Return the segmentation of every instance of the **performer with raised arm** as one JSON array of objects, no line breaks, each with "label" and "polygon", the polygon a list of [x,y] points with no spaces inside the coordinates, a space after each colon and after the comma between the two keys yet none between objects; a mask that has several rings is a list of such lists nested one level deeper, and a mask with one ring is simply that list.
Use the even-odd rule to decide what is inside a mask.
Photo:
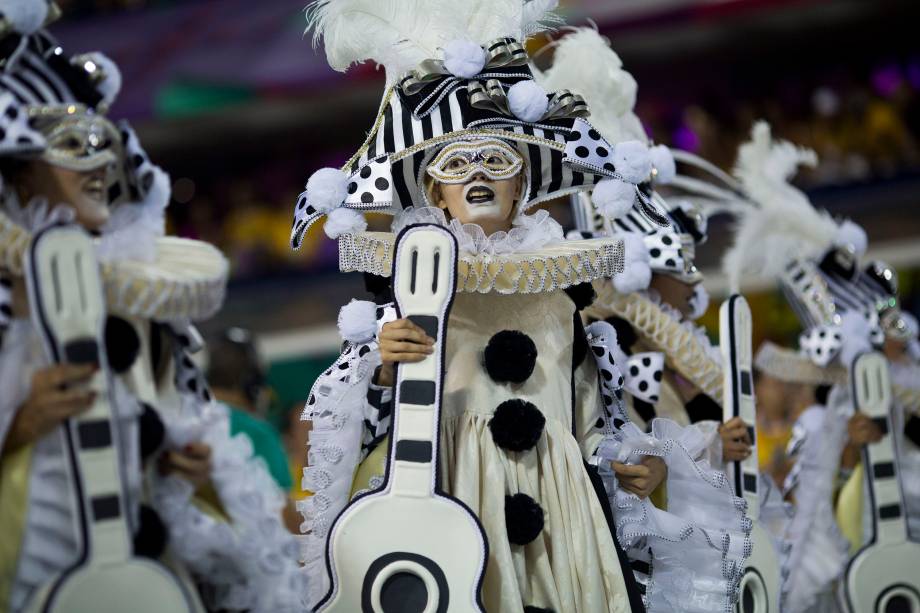
[{"label": "performer with raised arm", "polygon": [[[802,325],[798,352],[769,343],[759,349],[755,364],[761,371],[781,380],[815,386],[815,404],[800,414],[788,449],[796,462],[784,485],[796,508],[788,532],[791,550],[784,611],[882,610],[891,599],[915,611],[920,600],[891,585],[898,568],[914,565],[905,558],[892,557],[882,575],[851,582],[852,564],[869,545],[893,549],[910,545],[905,514],[915,480],[902,465],[912,432],[909,416],[918,407],[916,386],[906,385],[899,374],[891,379],[892,407],[867,405],[851,372],[861,354],[884,349],[890,360],[909,344],[911,318],[897,308],[895,272],[881,263],[864,261],[867,239],[864,231],[850,220],[839,221],[813,207],[806,195],[788,183],[799,165],[816,163],[814,152],[772,140],[769,127],[762,122],[754,127],[751,140],[740,148],[735,172],[755,205],[742,214],[733,246],[723,263],[729,277],[776,280]],[[863,468],[863,459],[883,452],[891,456],[890,460]],[[854,598],[869,595],[874,604],[863,607]],[[916,581],[905,583],[916,594]]]},{"label": "performer with raised arm", "polygon": [[[169,199],[169,178],[149,160],[128,125],[116,126],[103,116],[119,91],[120,79],[116,65],[99,53],[69,57],[40,26],[50,17],[48,4],[42,0],[5,14],[4,59],[0,76],[2,205],[0,209],[0,259],[7,319],[0,349],[0,383],[4,392],[0,407],[0,511],[6,535],[0,553],[0,601],[4,610],[21,611],[43,607],[51,587],[77,567],[92,567],[121,555],[161,560],[179,579],[191,610],[209,608],[262,611],[299,611],[304,590],[294,541],[281,524],[281,496],[243,438],[230,438],[225,416],[213,404],[187,353],[200,343],[189,321],[210,317],[222,304],[227,272],[226,259],[209,244],[164,236],[164,211]],[[103,281],[104,357],[89,363],[52,365],[34,323],[37,304],[25,293],[24,270],[32,237],[45,235],[42,251],[54,250],[54,234],[40,234],[55,223],[77,225],[93,236],[92,263],[77,263],[88,271],[98,268]],[[82,449],[112,447],[117,453],[121,503],[93,500],[91,520],[123,522],[133,537],[125,552],[114,552],[112,542],[75,529],[88,519],[80,510],[86,487],[106,477],[97,463],[76,475],[65,445],[67,430],[78,431]],[[97,370],[104,368],[115,432],[106,437],[101,426],[84,427],[80,415],[98,405]],[[112,594],[101,588],[96,611],[112,610]],[[156,594],[139,592],[131,595],[157,607]],[[68,287],[93,288],[89,278],[74,278]],[[115,609],[133,606],[119,600]],[[66,303],[76,297],[61,293]]]},{"label": "performer with raised arm", "polygon": [[[366,142],[342,170],[322,169],[313,175],[297,204],[292,239],[296,248],[308,226],[325,216],[325,233],[339,240],[341,270],[364,272],[377,303],[352,301],[340,313],[339,326],[347,343],[342,356],[314,384],[304,415],[313,422],[304,487],[317,493],[305,502],[306,562],[312,580],[311,604],[334,607],[345,577],[326,574],[346,548],[332,522],[354,495],[378,496],[385,483],[393,402],[406,403],[391,392],[398,366],[421,364],[442,346],[431,328],[395,315],[389,281],[396,234],[424,223],[448,229],[458,243],[457,290],[446,325],[439,430],[440,487],[470,508],[483,526],[489,551],[481,593],[487,611],[626,611],[644,608],[613,537],[613,518],[597,472],[595,452],[608,427],[601,387],[614,376],[599,371],[590,353],[579,312],[591,299],[590,282],[622,271],[622,243],[615,239],[565,241],[561,227],[538,203],[609,181],[623,182],[617,171],[630,160],[614,158],[614,148],[585,119],[588,110],[576,92],[547,92],[533,81],[522,39],[539,28],[547,2],[423,3],[407,13],[398,3],[334,0],[315,4],[310,13],[331,64],[338,69],[369,59],[385,65],[388,84],[380,111]],[[362,211],[382,211],[393,215],[392,233],[366,232]],[[663,473],[643,485],[654,490]],[[406,551],[420,554],[407,538]]]}]

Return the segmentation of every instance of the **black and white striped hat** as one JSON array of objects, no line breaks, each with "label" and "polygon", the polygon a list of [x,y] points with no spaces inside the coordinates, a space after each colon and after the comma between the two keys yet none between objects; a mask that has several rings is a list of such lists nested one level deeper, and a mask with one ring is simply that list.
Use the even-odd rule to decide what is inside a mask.
[{"label": "black and white striped hat", "polygon": [[[591,188],[605,178],[622,179],[614,161],[614,146],[587,122],[588,108],[580,97],[566,90],[549,94],[534,83],[523,46],[511,39],[501,39],[483,48],[490,58],[505,58],[501,63],[488,63],[473,78],[461,78],[444,71],[424,74],[413,72],[387,90],[370,135],[356,154],[343,168],[339,179],[344,201],[316,197],[320,190],[311,190],[311,183],[298,199],[292,231],[292,247],[298,248],[308,228],[324,216],[343,208],[355,212],[377,211],[394,214],[405,208],[427,204],[424,186],[425,168],[434,155],[448,143],[477,138],[498,138],[515,146],[525,160],[525,183],[527,187],[519,212],[540,202]],[[539,103],[540,111],[536,117],[517,110],[515,98],[523,92]]]}]

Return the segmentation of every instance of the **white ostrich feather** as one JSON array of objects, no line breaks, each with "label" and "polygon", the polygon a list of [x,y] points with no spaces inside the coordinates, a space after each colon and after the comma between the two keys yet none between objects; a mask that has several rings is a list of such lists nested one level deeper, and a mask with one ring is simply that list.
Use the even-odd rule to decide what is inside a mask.
[{"label": "white ostrich feather", "polygon": [[648,138],[640,121],[633,111],[636,102],[637,84],[631,74],[623,69],[621,59],[611,47],[608,40],[591,27],[576,28],[560,40],[555,49],[552,66],[537,77],[548,92],[568,89],[584,97],[591,111],[591,123],[612,143],[635,140],[647,143]]},{"label": "white ostrich feather", "polygon": [[738,208],[738,218],[733,247],[727,251],[723,259],[723,269],[728,276],[732,288],[737,289],[741,278],[747,276],[760,279],[776,279],[782,272],[784,267],[795,258],[817,258],[834,244],[838,231],[838,225],[828,213],[814,208],[805,194],[790,184],[789,180],[800,165],[814,166],[818,159],[813,151],[800,148],[786,141],[773,142],[769,125],[759,121],[753,128],[751,140],[740,147],[734,172],[754,206]]},{"label": "white ostrich feather", "polygon": [[338,71],[345,71],[353,64],[370,60],[384,67],[390,84],[425,59],[442,59],[442,49],[448,43],[456,39],[469,40],[481,45],[500,37],[511,37],[522,40],[528,35],[546,28],[554,19],[545,14],[545,9],[552,8],[555,3],[547,0],[531,0],[526,9],[523,0],[372,0],[315,0],[307,9],[308,29],[314,29],[314,43],[323,42],[329,64]]}]

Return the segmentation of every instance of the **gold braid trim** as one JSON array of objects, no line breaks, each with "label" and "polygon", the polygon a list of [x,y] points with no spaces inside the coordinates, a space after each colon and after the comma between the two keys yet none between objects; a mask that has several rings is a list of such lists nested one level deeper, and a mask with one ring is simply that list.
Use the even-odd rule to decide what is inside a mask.
[{"label": "gold braid trim", "polygon": [[696,336],[645,296],[637,293],[623,294],[616,292],[611,282],[607,279],[593,283],[598,296],[593,305],[584,311],[587,316],[602,320],[614,316],[620,317],[630,323],[641,337],[652,345],[653,349],[665,353],[667,364],[709,396],[721,404],[723,383],[722,366],[711,358]]}]

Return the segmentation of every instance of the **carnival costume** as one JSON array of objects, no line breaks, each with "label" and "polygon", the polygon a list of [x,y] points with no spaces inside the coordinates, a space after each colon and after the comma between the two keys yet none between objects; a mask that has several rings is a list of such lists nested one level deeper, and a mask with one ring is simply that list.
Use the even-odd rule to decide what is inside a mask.
[{"label": "carnival costume", "polygon": [[[118,418],[122,477],[127,483],[126,516],[135,533],[134,554],[163,559],[195,594],[197,582],[208,608],[261,611],[294,611],[302,609],[303,577],[297,563],[296,542],[280,521],[283,499],[263,465],[253,459],[251,445],[243,436],[231,437],[225,411],[215,403],[189,355],[202,346],[191,321],[209,318],[222,304],[228,268],[223,255],[206,243],[164,236],[164,212],[169,200],[169,178],[148,159],[128,124],[114,125],[103,116],[121,87],[117,66],[99,53],[68,57],[41,26],[48,7],[44,1],[3,13],[16,18],[2,40],[4,56],[0,82],[0,152],[5,160],[36,160],[78,171],[109,168],[106,185],[113,213],[95,240],[107,310],[106,351],[114,379],[114,411]],[[3,455],[0,506],[6,536],[0,554],[2,608],[17,612],[25,610],[41,586],[73,564],[81,545],[74,523],[77,494],[73,490],[63,444],[65,423],[37,441]],[[52,224],[73,223],[74,215],[66,203],[20,202],[17,186],[5,176],[0,213],[0,264],[7,301],[0,309],[7,318],[0,349],[0,441],[5,440],[17,411],[29,394],[32,374],[48,364],[31,320],[14,318],[10,304],[12,279],[20,277],[33,235]],[[210,494],[202,494],[179,476],[161,476],[154,468],[157,455],[166,448],[179,448],[193,441],[203,441],[212,448]]]},{"label": "carnival costume", "polygon": [[[618,511],[618,536],[632,561],[649,611],[697,611],[730,610],[734,605],[743,565],[751,547],[744,500],[733,494],[721,464],[716,426],[691,425],[697,415],[687,410],[663,377],[665,362],[713,398],[721,398],[722,374],[718,349],[711,347],[703,330],[689,323],[674,309],[640,290],[648,286],[652,271],[673,275],[691,284],[702,279],[692,262],[694,243],[705,238],[705,218],[688,201],[672,207],[652,189],[676,179],[675,159],[668,147],[650,145],[640,122],[633,112],[637,85],[605,38],[592,28],[577,28],[555,44],[553,64],[541,77],[546,87],[578,89],[594,111],[595,125],[606,138],[626,139],[635,150],[644,152],[651,173],[636,196],[623,198],[599,185],[590,197],[583,193],[573,199],[573,211],[580,236],[613,236],[625,240],[627,269],[612,278],[593,282],[599,298],[585,312],[591,344],[612,356],[616,375],[612,391],[621,410],[598,455],[606,461],[639,461],[643,455],[661,456],[668,466],[668,477],[663,489],[647,500],[608,486],[612,504]],[[722,408],[706,396],[695,402],[710,410],[702,416],[721,421]],[[701,313],[706,307],[706,298],[698,285],[696,310]]]},{"label": "carnival costume", "polygon": [[[324,558],[330,524],[352,495],[381,486],[392,391],[373,384],[374,371],[381,362],[375,338],[380,325],[395,317],[388,293],[395,232],[423,222],[449,228],[460,246],[456,291],[447,332],[441,436],[442,483],[446,491],[470,507],[484,527],[490,551],[482,594],[486,611],[621,611],[642,609],[638,597],[631,603],[612,530],[605,515],[606,499],[590,461],[610,426],[603,402],[615,403],[612,390],[600,393],[611,372],[600,375],[577,312],[591,300],[590,282],[622,272],[622,243],[615,239],[565,240],[560,224],[534,204],[599,184],[635,195],[640,178],[629,172],[632,150],[607,141],[586,121],[587,107],[578,95],[568,91],[548,93],[534,82],[521,41],[538,27],[548,3],[418,4],[416,13],[403,13],[392,3],[320,2],[312,13],[333,68],[344,69],[353,62],[371,59],[386,66],[388,85],[375,126],[359,152],[340,170],[323,169],[312,176],[296,207],[292,237],[295,248],[309,225],[326,215],[325,232],[339,241],[341,270],[364,272],[377,303],[355,301],[343,308],[338,324],[347,343],[343,355],[314,384],[304,416],[314,422],[303,486],[317,493],[303,504],[306,563],[312,580],[311,604],[321,601],[329,585]],[[477,173],[491,177],[521,176],[523,187],[510,230],[487,236],[480,226],[449,218],[428,198],[426,175],[444,184],[463,181]],[[394,215],[392,233],[367,233],[362,211],[382,211]],[[491,166],[489,152],[501,151],[506,162]]]},{"label": "carnival costume", "polygon": [[[799,165],[815,165],[815,153],[785,142],[773,142],[767,124],[755,125],[751,141],[741,147],[735,171],[754,206],[741,215],[734,246],[726,255],[724,266],[731,279],[748,278],[776,280],[802,326],[798,352],[767,342],[760,348],[756,360],[758,369],[779,380],[816,386],[816,403],[804,411],[795,424],[788,451],[796,460],[783,489],[794,497],[794,515],[788,529],[788,540],[793,544],[785,593],[785,611],[838,611],[834,592],[852,554],[871,539],[872,507],[864,493],[866,472],[860,463],[850,476],[842,473],[840,459],[847,440],[847,422],[854,412],[849,369],[857,355],[881,347],[887,335],[907,342],[917,334],[912,317],[900,311],[896,297],[896,279],[893,270],[879,262],[863,262],[867,243],[865,231],[851,221],[836,221],[826,213],[814,209],[806,195],[788,183]],[[915,365],[891,365],[893,404],[891,415],[897,458],[891,474],[899,476],[910,522],[916,523],[916,477],[909,469],[916,464],[917,385],[910,379]]]}]

